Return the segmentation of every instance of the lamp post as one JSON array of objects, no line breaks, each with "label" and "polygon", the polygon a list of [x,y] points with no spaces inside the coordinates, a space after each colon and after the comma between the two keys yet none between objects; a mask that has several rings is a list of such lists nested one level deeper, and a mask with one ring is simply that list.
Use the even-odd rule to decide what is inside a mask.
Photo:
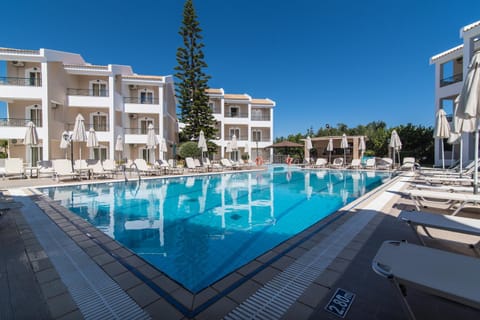
[{"label": "lamp post", "polygon": [[70,147],[70,154],[71,158],[72,172],[74,171],[73,153],[73,143],[72,138],[73,134],[71,133],[65,132],[63,135],[63,139],[67,142],[69,143]]}]

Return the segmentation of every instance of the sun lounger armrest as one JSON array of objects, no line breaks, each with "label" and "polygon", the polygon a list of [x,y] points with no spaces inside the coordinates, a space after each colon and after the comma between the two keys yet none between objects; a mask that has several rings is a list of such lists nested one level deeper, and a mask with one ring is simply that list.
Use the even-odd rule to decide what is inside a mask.
[{"label": "sun lounger armrest", "polygon": [[[392,279],[394,277],[392,273],[390,271],[390,267],[377,261],[377,257],[376,255],[372,261],[372,268],[374,272],[388,279]],[[400,245],[402,242],[406,242],[404,241],[400,241],[391,240],[383,242],[386,243],[394,245]]]}]

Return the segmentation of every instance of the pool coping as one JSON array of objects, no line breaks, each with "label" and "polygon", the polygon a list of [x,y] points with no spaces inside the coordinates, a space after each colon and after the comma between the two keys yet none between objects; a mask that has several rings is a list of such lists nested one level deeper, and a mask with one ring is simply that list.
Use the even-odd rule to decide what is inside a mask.
[{"label": "pool coping", "polygon": [[84,220],[55,201],[38,192],[37,187],[28,189],[35,193],[34,202],[45,212],[46,207],[53,209],[58,213],[53,217],[48,214],[55,224],[74,240],[83,250],[143,308],[154,316],[160,309],[163,316],[168,315],[172,318],[194,318],[212,312],[203,312],[220,303],[231,309],[242,302],[239,294],[234,292],[241,287],[253,289],[259,288],[290,262],[294,260],[332,231],[326,229],[336,228],[348,219],[348,213],[360,204],[369,200],[376,194],[383,191],[398,178],[393,178],[388,182],[357,199],[293,237],[283,242],[272,249],[214,283],[196,294],[193,294],[131,251],[106,235]]}]

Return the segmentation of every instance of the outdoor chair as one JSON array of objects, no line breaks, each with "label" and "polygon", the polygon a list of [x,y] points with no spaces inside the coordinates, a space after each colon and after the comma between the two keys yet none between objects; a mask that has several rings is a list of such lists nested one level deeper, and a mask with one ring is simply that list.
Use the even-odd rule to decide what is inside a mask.
[{"label": "outdoor chair", "polygon": [[220,160],[220,162],[223,167],[224,168],[228,170],[238,169],[238,167],[232,164],[230,160],[225,158],[224,158]]},{"label": "outdoor chair", "polygon": [[94,179],[100,177],[108,178],[107,177],[113,178],[113,173],[110,171],[104,170],[104,169],[100,160],[96,160],[94,161],[87,161],[88,167],[88,169],[90,169],[91,174]]},{"label": "outdoor chair", "polygon": [[403,160],[403,164],[401,165],[400,170],[409,170],[413,171],[415,168],[416,163],[415,162],[415,158],[413,157],[405,157]]},{"label": "outdoor chair", "polygon": [[422,207],[426,206],[426,201],[430,204],[441,204],[448,205],[448,210],[454,210],[451,215],[455,216],[459,212],[468,204],[475,204],[480,202],[480,194],[470,194],[441,191],[417,190],[408,190],[404,192],[411,198],[415,205],[417,211],[421,211]]},{"label": "outdoor chair", "polygon": [[359,159],[352,159],[351,164],[350,163],[349,168],[354,169],[359,169],[361,166],[361,160]]},{"label": "outdoor chair", "polygon": [[375,170],[376,168],[376,159],[374,158],[368,158],[365,163],[365,164],[364,168],[366,169],[370,169]]},{"label": "outdoor chair", "polygon": [[60,179],[65,177],[76,178],[80,178],[80,174],[76,172],[72,171],[72,168],[71,161],[67,159],[58,159],[52,161],[52,165],[55,172],[55,176],[57,180],[61,180]]},{"label": "outdoor chair", "polygon": [[149,166],[148,165],[144,159],[138,158],[139,159],[135,159],[133,163],[135,164],[139,174],[149,175],[153,175],[158,173],[159,172],[155,169]]},{"label": "outdoor chair", "polygon": [[107,171],[105,172],[109,172],[113,175],[112,176],[116,175],[118,169],[114,160],[110,159],[105,159],[102,163],[103,170]]},{"label": "outdoor chair", "polygon": [[377,274],[390,280],[403,303],[404,308],[410,319],[416,319],[406,297],[408,287],[412,287],[430,294],[478,309],[480,309],[480,278],[477,273],[480,268],[480,259],[398,241],[385,241],[381,246],[372,262],[372,268]]},{"label": "outdoor chair", "polygon": [[186,157],[185,159],[185,163],[187,167],[187,169],[191,172],[200,172],[200,168],[197,167],[193,158],[191,157]]},{"label": "outdoor chair", "polygon": [[39,176],[43,176],[54,177],[55,171],[54,172],[52,161],[47,160],[43,160],[37,162]]},{"label": "outdoor chair", "polygon": [[204,165],[201,164],[199,160],[199,159],[194,158],[194,163],[197,169],[201,172],[206,172],[208,171],[208,167]]},{"label": "outdoor chair", "polygon": [[25,176],[23,164],[23,159],[19,158],[6,158],[5,161],[5,177],[19,177],[24,178]]},{"label": "outdoor chair", "polygon": [[208,157],[207,157],[203,159],[204,166],[205,165],[212,171],[222,171],[223,169],[223,168],[220,164],[216,163],[212,163]]},{"label": "outdoor chair", "polygon": [[167,172],[171,174],[183,174],[184,170],[184,168],[182,167],[176,166],[173,159],[169,159],[167,162],[168,165]]},{"label": "outdoor chair", "polygon": [[328,162],[326,159],[322,158],[317,158],[317,159],[314,165],[313,164],[313,168],[325,168],[327,166]]},{"label": "outdoor chair", "polygon": [[[419,233],[417,228],[421,227],[429,238],[435,239],[427,228],[439,229],[457,233],[467,234],[480,237],[480,220],[478,219],[444,215],[426,212],[410,211],[401,211],[397,218],[409,224],[421,243],[426,246],[425,242]],[[469,244],[469,247],[474,251],[476,255],[480,257],[480,241],[474,244]]]},{"label": "outdoor chair", "polygon": [[389,158],[383,157],[385,158],[375,159],[375,168],[381,170],[390,170],[392,169],[393,161],[391,158]]}]

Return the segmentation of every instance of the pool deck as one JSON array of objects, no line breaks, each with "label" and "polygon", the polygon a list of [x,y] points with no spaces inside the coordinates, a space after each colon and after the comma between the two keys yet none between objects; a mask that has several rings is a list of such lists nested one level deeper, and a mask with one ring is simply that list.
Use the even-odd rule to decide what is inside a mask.
[{"label": "pool deck", "polygon": [[[400,210],[413,208],[412,202],[399,193],[408,187],[409,172],[349,204],[341,210],[280,245],[198,293],[192,294],[122,246],[55,202],[29,189],[36,186],[57,184],[50,179],[1,180],[0,187],[5,193],[0,199],[0,208],[9,208],[0,218],[0,319],[79,319],[98,316],[95,312],[112,312],[112,318],[195,319],[339,319],[334,315],[324,310],[337,287],[356,294],[346,319],[406,319],[400,300],[389,282],[372,271],[370,262],[384,240],[403,240],[419,244],[411,228],[396,218]],[[408,287],[407,299],[418,319],[480,319],[480,311],[439,298]],[[473,256],[473,251],[458,243],[470,241],[471,237],[436,231],[435,236],[453,241],[426,241],[429,246]],[[83,294],[77,294],[79,282],[85,281],[96,297],[95,308],[105,307],[106,311],[96,311]],[[129,305],[129,310],[136,310],[135,318],[115,310],[116,305]],[[111,283],[113,294],[103,294],[96,282],[106,283]],[[52,249],[52,238],[66,248]],[[478,214],[475,208],[464,215],[474,217]],[[80,273],[86,276],[76,282],[73,277]]]}]

